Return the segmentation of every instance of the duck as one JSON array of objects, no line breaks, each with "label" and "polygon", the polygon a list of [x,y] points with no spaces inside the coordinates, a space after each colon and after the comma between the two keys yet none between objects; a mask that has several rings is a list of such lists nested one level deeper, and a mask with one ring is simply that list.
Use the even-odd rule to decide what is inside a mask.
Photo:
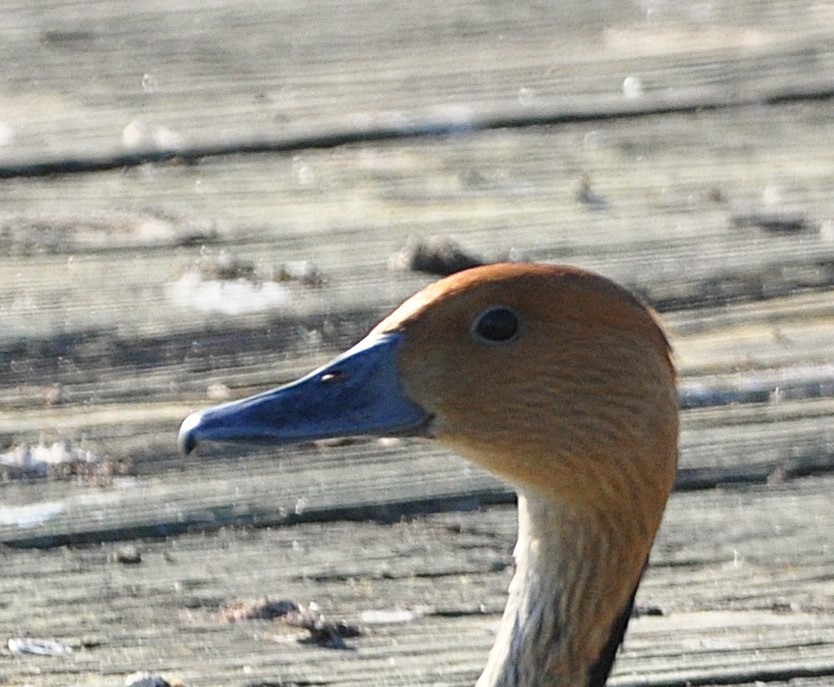
[{"label": "duck", "polygon": [[657,314],[629,290],[596,273],[570,266],[539,263],[499,263],[471,268],[436,281],[403,302],[352,348],[298,381],[240,400],[194,412],[183,421],[178,440],[186,454],[204,441],[286,444],[340,436],[414,436],[437,442],[508,481],[518,494],[518,539],[514,551],[515,569],[494,644],[475,687],[601,687],[606,683],[631,616],[635,597],[675,478],[678,449],[678,404],[671,346]]}]

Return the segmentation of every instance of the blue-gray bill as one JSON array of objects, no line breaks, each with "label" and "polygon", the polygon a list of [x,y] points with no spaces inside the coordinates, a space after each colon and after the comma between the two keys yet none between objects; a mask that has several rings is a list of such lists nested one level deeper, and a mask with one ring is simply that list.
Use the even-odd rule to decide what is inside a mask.
[{"label": "blue-gray bill", "polygon": [[355,346],[326,365],[291,384],[244,399],[195,412],[186,418],[179,431],[179,444],[182,451],[189,454],[200,441],[236,442],[258,444],[284,444],[332,437],[366,435],[388,436],[423,435],[431,418],[422,408],[407,398],[398,380],[396,354],[402,337],[398,332],[368,336]]}]

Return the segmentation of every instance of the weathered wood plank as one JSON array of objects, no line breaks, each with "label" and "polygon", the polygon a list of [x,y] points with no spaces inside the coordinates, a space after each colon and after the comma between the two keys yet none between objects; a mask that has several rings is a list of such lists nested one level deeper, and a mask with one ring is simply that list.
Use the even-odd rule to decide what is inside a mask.
[{"label": "weathered wood plank", "polygon": [[[230,524],[273,524],[336,519],[397,519],[404,513],[473,508],[480,504],[512,501],[511,491],[499,480],[431,444],[411,441],[360,441],[351,445],[280,449],[255,453],[234,461],[175,459],[174,422],[155,429],[160,452],[171,457],[167,462],[139,467],[139,477],[114,477],[110,486],[37,480],[2,485],[3,505],[0,509],[0,540],[8,544],[46,546],[147,535],[172,535],[198,526],[211,529]],[[720,483],[753,482],[834,471],[834,429],[827,420],[834,411],[834,402],[827,399],[728,409],[685,412],[681,440],[681,471],[677,488],[700,489]],[[226,447],[210,451],[212,455],[246,456],[245,450]],[[120,453],[117,437],[111,437],[102,449]]]},{"label": "weathered wood plank", "polygon": [[[513,508],[497,507],[475,513],[450,513],[388,525],[361,523],[310,524],[272,529],[234,530],[140,543],[144,561],[136,567],[108,562],[109,546],[44,550],[6,550],[0,577],[0,624],[12,635],[48,636],[76,643],[76,652],[66,657],[18,657],[0,664],[0,675],[10,684],[24,683],[37,669],[39,685],[61,684],[70,674],[75,685],[104,685],[142,666],[197,685],[314,684],[359,685],[470,685],[482,662],[502,606],[515,527]],[[674,494],[638,603],[662,608],[663,616],[635,619],[612,685],[711,685],[834,675],[834,585],[832,566],[830,498],[834,477],[796,480],[782,485]],[[230,601],[265,596],[317,602],[327,615],[361,623],[367,634],[349,641],[350,652],[296,644],[281,623],[257,621],[229,625],[219,620],[216,610]],[[370,625],[361,621],[362,610],[412,610],[414,619],[400,624]],[[819,684],[800,680],[791,685]]]},{"label": "weathered wood plank", "polygon": [[[19,257],[8,257],[5,268],[16,285],[11,291],[3,381],[6,406],[0,429],[9,444],[71,438],[102,456],[136,460],[142,475],[159,474],[172,467],[185,470],[193,490],[151,482],[112,493],[105,520],[90,520],[87,488],[73,488],[65,502],[62,485],[4,485],[4,502],[15,507],[58,500],[65,514],[41,532],[45,537],[119,536],[143,528],[182,528],[199,522],[211,527],[231,522],[286,520],[301,499],[308,514],[336,513],[383,517],[414,502],[422,508],[506,497],[506,489],[446,456],[429,450],[413,462],[411,448],[359,447],[377,480],[392,487],[387,505],[373,501],[377,494],[359,485],[349,501],[340,501],[341,492],[322,485],[339,484],[337,453],[305,454],[294,477],[285,479],[286,465],[264,461],[258,468],[284,485],[280,499],[254,475],[242,476],[235,467],[180,463],[175,457],[174,428],[190,408],[210,401],[205,394],[211,384],[225,383],[235,395],[292,378],[358,337],[393,293],[413,287],[422,280],[384,271],[380,245],[391,242],[381,218],[364,248],[379,253],[378,263],[347,264],[335,243],[315,249],[312,241],[270,234],[280,246],[296,245],[297,256],[322,255],[336,284],[314,290],[298,285],[291,288],[301,296],[291,309],[241,318],[190,312],[190,318],[160,293],[159,272],[145,268],[183,258],[164,241],[157,252],[139,248],[148,236],[133,236],[138,245],[111,251],[84,245],[59,246],[57,256],[28,255],[30,270],[23,279]],[[824,419],[830,412],[830,402],[807,397],[831,397],[832,302],[827,291],[818,291],[737,306],[668,314],[686,390],[725,391],[730,400],[767,402],[770,406],[689,414],[684,430],[684,487],[744,479],[761,480],[778,469],[801,474],[831,469],[831,434]],[[667,259],[693,264],[700,255],[705,280],[717,279],[724,268],[735,274],[754,268],[749,253],[776,264],[811,247],[803,258],[810,265],[833,250],[824,232],[785,237],[760,235],[752,246],[725,226],[712,230],[717,242],[702,255],[693,233],[681,245],[668,238],[668,229],[656,225],[657,247],[667,235]],[[622,255],[606,254],[601,264],[631,281],[646,277],[649,293],[679,282],[678,275],[641,263],[642,245],[632,234],[621,240]],[[538,257],[543,257],[519,210],[502,239],[506,245],[515,238]],[[555,241],[576,241],[588,253],[605,242],[603,225],[592,235],[554,231]],[[30,539],[10,515],[3,536],[9,541]],[[252,230],[241,230],[242,238],[265,252],[274,249]],[[732,246],[732,263],[722,266],[710,251]],[[99,289],[88,288],[102,270],[119,276]],[[28,327],[60,332],[44,339],[25,337]],[[143,280],[125,290],[122,278],[127,257],[132,263],[124,281]],[[59,293],[68,280],[73,288],[52,303],[48,292]],[[650,223],[652,203],[635,210]],[[154,504],[159,501],[170,504],[164,519]],[[602,224],[610,230],[619,218],[611,213]],[[444,159],[449,152],[429,145],[430,153]],[[471,153],[471,139],[451,156]],[[155,335],[150,338],[134,337],[147,326]],[[49,407],[56,384],[60,385],[56,402]],[[777,404],[782,399],[803,399],[795,404]],[[406,175],[415,182],[421,166]],[[195,333],[198,321],[211,327]],[[95,318],[93,332],[83,318]],[[54,202],[68,201],[62,190]]]},{"label": "weathered wood plank", "polygon": [[[9,74],[3,100],[3,161],[10,163],[120,154],[131,149],[223,148],[320,132],[384,128],[410,130],[418,119],[424,127],[456,125],[465,127],[496,110],[523,118],[541,113],[603,113],[632,108],[642,92],[650,108],[750,102],[831,93],[834,84],[833,15],[828,4],[789,0],[768,3],[720,1],[698,11],[676,6],[595,2],[509,6],[495,1],[435,3],[406,8],[374,0],[358,2],[288,3],[179,0],[175,6],[155,0],[138,9],[123,3],[4,3],[0,15],[6,32],[0,57]],[[623,81],[631,77],[630,98],[623,95]]]},{"label": "weathered wood plank", "polygon": [[[3,341],[37,340],[26,345],[40,358],[67,359],[86,341],[99,355],[139,354],[137,343],[156,354],[155,365],[186,356],[195,368],[210,368],[199,352],[207,349],[216,365],[228,361],[207,332],[225,329],[262,337],[266,327],[279,357],[288,345],[300,350],[322,340],[334,350],[362,331],[356,323],[342,327],[342,313],[360,313],[367,323],[427,280],[386,270],[387,259],[413,234],[448,233],[488,260],[506,256],[574,262],[635,286],[664,309],[762,298],[831,285],[834,248],[830,235],[834,174],[829,163],[834,137],[827,106],[752,109],[728,118],[717,113],[649,121],[490,133],[403,146],[359,147],[305,155],[294,161],[266,156],[225,159],[188,168],[156,167],[129,174],[82,175],[50,181],[5,181],[2,234],[8,255],[0,260],[0,276],[9,286],[0,297],[4,316]],[[249,303],[264,302],[260,309],[234,316],[211,310],[245,305],[208,295],[218,284],[188,274],[188,268],[211,263],[224,246],[265,273],[288,261],[313,260],[328,281],[318,289],[296,284],[248,285]],[[731,226],[734,211],[752,206],[797,211],[807,218],[808,230],[783,234]],[[595,209],[575,199],[581,174],[587,173],[608,204]],[[11,347],[6,358],[17,362],[19,374],[3,378],[11,387],[27,379],[27,350]],[[63,381],[62,369],[56,364],[52,381]],[[260,369],[269,370],[279,362],[272,358]],[[141,387],[146,370],[133,378]],[[190,375],[181,382],[206,380]],[[229,336],[218,343],[233,346]]]},{"label": "weathered wood plank", "polygon": [[[460,179],[461,163],[476,152],[485,156],[480,169],[498,169],[490,137],[418,146],[417,163],[361,201],[346,230],[331,224],[348,195],[324,203],[318,193],[287,205],[300,224],[257,233],[259,218],[282,207],[269,203],[266,183],[249,200],[266,206],[254,211],[237,200],[228,207],[251,213],[218,240],[235,244],[244,256],[319,256],[334,285],[317,291],[293,285],[298,300],[293,311],[228,318],[212,331],[194,333],[219,317],[174,309],[159,288],[194,258],[195,248],[170,249],[188,227],[188,205],[169,182],[184,171],[168,168],[131,202],[139,198],[184,214],[148,228],[133,217],[121,235],[109,225],[50,225],[45,237],[62,228],[74,243],[57,247],[55,256],[10,257],[4,269],[17,290],[6,296],[13,336],[6,338],[4,383],[18,409],[4,413],[4,431],[11,441],[36,440],[39,434],[82,437],[103,453],[141,458],[138,482],[116,480],[117,489],[56,482],[3,485],[3,506],[17,507],[39,502],[67,502],[70,515],[55,530],[65,534],[125,532],[183,522],[208,526],[255,519],[277,523],[296,511],[333,513],[327,499],[339,499],[340,465],[345,453],[367,466],[361,485],[349,483],[356,512],[381,517],[378,495],[367,491],[369,473],[382,484],[403,489],[403,462],[422,467],[423,476],[413,477],[409,499],[450,497],[469,507],[478,477],[457,459],[378,445],[285,455],[280,463],[262,455],[248,464],[257,474],[218,461],[204,464],[174,462],[173,429],[188,405],[203,403],[207,384],[225,381],[240,392],[291,377],[356,336],[382,310],[423,280],[384,272],[384,260],[406,234],[408,213],[413,211],[421,228],[448,221],[478,250],[498,254],[500,245],[528,246],[531,258],[570,257],[647,288],[660,303],[682,281],[673,264],[687,275],[682,296],[698,303],[721,303],[727,294],[698,291],[700,284],[742,273],[765,276],[788,255],[823,273],[831,251],[825,231],[780,236],[729,227],[729,208],[713,212],[711,205],[690,207],[685,194],[710,187],[691,165],[675,167],[671,206],[651,200],[648,189],[663,179],[615,176],[616,148],[632,134],[616,127],[610,154],[601,158],[618,203],[600,215],[576,203],[566,188],[557,203],[538,205],[537,194],[567,169],[546,177],[533,176],[543,157],[520,162],[543,143],[515,146],[515,179],[534,180],[528,209],[500,183],[469,195],[447,189],[443,180]],[[778,382],[793,379],[798,366],[825,380],[831,311],[826,292],[773,299],[739,308],[669,314],[686,379],[738,390],[758,375]],[[684,437],[684,469],[710,468],[725,476],[752,475],[758,479],[802,455],[830,457],[829,400],[802,400],[756,407],[689,412]],[[42,199],[45,211],[78,218],[95,206],[106,217],[127,185],[116,179],[112,197],[94,200],[89,183],[63,179],[44,201],[42,185],[17,182],[10,186],[19,213]],[[756,202],[775,163],[803,166],[790,152],[787,132],[772,150],[728,173],[724,183],[743,189],[739,196]],[[171,636],[147,631],[132,652],[123,649],[110,665],[119,674],[150,661],[161,668],[187,666],[190,659],[157,662],[170,654]],[[451,674],[450,684],[467,684],[482,661],[467,652],[444,659],[436,674],[425,672],[426,657],[438,653],[434,644],[400,664],[436,683]],[[830,172],[812,159],[802,184],[787,184],[796,207],[810,207],[821,221],[831,209],[822,190]],[[659,680],[744,681],[735,668],[697,662],[667,669],[654,663],[646,669]],[[276,661],[272,646],[251,648],[250,633],[244,630],[230,643],[258,664],[264,675],[299,675]],[[245,664],[223,655],[180,673],[209,683],[234,681],[225,671]],[[340,189],[356,160],[370,152],[355,149],[315,161],[334,171],[328,182]],[[783,671],[784,645],[809,622],[803,616],[783,634],[774,633],[768,680]],[[424,620],[414,633],[428,633],[448,648],[463,630]],[[810,561],[793,583],[816,599],[822,574]],[[221,205],[247,186],[240,178],[209,201],[207,213],[230,217]],[[343,671],[346,681],[389,665],[366,654]],[[217,636],[209,625],[178,650],[188,656],[205,655],[205,636]],[[826,668],[828,645],[823,640],[819,665],[809,648],[804,676]],[[63,383],[63,402],[44,410],[48,392],[55,381]],[[488,622],[465,635],[480,648],[488,645]],[[390,165],[405,155],[402,147],[370,153]],[[760,616],[731,617],[715,616],[729,626],[759,623]],[[717,578],[710,572],[678,582],[674,591]],[[235,169],[253,169],[249,160],[238,167],[216,166],[220,180],[232,180]],[[761,278],[737,293],[740,298],[761,298]],[[554,216],[573,218],[544,237],[541,230]],[[146,614],[121,613],[116,605],[114,633],[126,637],[117,622],[132,614],[154,623]],[[87,674],[85,654],[77,666],[61,664],[76,677]],[[391,233],[385,221],[385,202],[398,209]],[[704,168],[716,169],[720,154],[714,150],[703,157]],[[713,628],[694,641],[714,646],[719,642]],[[113,274],[112,286],[90,291],[101,275]],[[253,166],[264,180],[272,162],[264,157]],[[120,248],[101,250],[112,236],[128,236]],[[601,248],[619,225],[617,250]],[[187,495],[170,482],[172,474],[193,488]],[[504,578],[488,610],[499,609]],[[495,234],[496,216],[509,225],[505,234]],[[300,236],[317,224],[324,228],[311,239]],[[663,248],[674,225],[677,247]],[[137,588],[136,607],[148,607],[143,591]],[[351,238],[349,249],[332,242],[334,236]],[[146,252],[154,231],[158,237],[156,254]],[[289,200],[298,189],[288,180],[284,193]],[[424,599],[438,592],[435,583],[421,591]],[[435,185],[420,180],[434,168]],[[357,229],[370,216],[373,232]],[[492,482],[484,490],[507,495]],[[282,320],[295,328],[288,334],[280,330]],[[92,631],[90,620],[71,621]],[[749,629],[750,644],[762,633]],[[819,546],[820,529],[809,528]],[[643,199],[629,206],[631,192]],[[342,670],[342,658],[327,671]]]}]

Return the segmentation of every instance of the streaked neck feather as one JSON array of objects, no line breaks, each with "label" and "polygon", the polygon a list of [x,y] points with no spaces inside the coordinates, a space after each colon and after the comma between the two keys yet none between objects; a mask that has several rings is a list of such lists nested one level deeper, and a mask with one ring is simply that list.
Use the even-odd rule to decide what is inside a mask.
[{"label": "streaked neck feather", "polygon": [[604,685],[626,627],[647,552],[639,554],[643,560],[635,566],[634,540],[623,538],[622,523],[607,523],[589,513],[578,513],[541,494],[519,493],[519,537],[515,552],[516,572],[510,587],[508,601],[495,643],[477,687],[600,687]]}]

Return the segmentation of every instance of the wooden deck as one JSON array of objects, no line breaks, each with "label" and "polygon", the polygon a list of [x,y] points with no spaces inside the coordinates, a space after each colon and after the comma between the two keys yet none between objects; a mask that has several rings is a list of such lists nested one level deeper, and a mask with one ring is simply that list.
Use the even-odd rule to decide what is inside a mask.
[{"label": "wooden deck", "polygon": [[[479,259],[564,261],[600,271],[636,289],[664,314],[676,349],[683,411],[681,472],[611,685],[821,687],[834,681],[834,7],[832,1],[564,3],[445,2],[398,5],[371,0],[304,2],[153,0],[141,3],[104,2],[5,2],[0,9],[0,64],[0,314],[0,439],[0,685],[119,685],[140,669],[194,686],[455,686],[473,685],[492,641],[510,574],[515,521],[512,493],[501,482],[430,444],[413,441],[328,442],[269,451],[208,447],[186,460],[175,449],[177,425],[190,410],[287,381],[351,344],[379,317],[431,277],[393,267],[392,257],[411,239],[448,236]],[[288,599],[359,630],[359,636],[315,642],[307,631],[277,619],[226,622],[224,608],[265,598]],[[24,638],[56,641],[73,652],[49,656],[17,653],[6,642]]]}]

